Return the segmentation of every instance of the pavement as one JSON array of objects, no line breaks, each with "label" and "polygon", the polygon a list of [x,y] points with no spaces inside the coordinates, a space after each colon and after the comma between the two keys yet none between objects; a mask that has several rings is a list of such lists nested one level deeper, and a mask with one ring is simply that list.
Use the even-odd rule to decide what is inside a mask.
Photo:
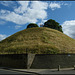
[{"label": "pavement", "polygon": [[34,75],[30,73],[21,72],[15,71],[4,69],[0,69],[0,74],[21,74],[30,75]]},{"label": "pavement", "polygon": [[[74,68],[63,68],[62,70],[61,68],[59,72],[58,69],[18,69],[19,70],[30,72],[33,72],[38,74],[41,75],[46,74],[44,75],[50,74],[48,75],[53,74],[75,74],[75,72]],[[16,70],[17,70],[17,69],[16,69]]]},{"label": "pavement", "polygon": [[[58,71],[58,69],[14,69],[6,68],[2,68],[2,69],[11,71],[20,72],[23,74],[23,73],[26,75],[41,75],[46,74],[44,75],[50,74],[48,75],[53,74],[75,74],[75,72],[74,68],[63,68]],[[1,69],[1,68],[0,67],[0,69]],[[25,74],[25,73],[26,73],[27,74]]]},{"label": "pavement", "polygon": [[16,69],[4,67],[0,67],[0,74],[18,74],[31,75],[41,75],[35,72],[30,71],[32,72],[28,71],[27,71],[24,69]]}]

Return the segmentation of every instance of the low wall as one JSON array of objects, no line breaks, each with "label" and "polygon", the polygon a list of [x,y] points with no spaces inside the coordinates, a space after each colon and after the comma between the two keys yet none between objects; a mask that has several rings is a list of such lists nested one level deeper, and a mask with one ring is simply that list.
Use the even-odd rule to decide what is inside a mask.
[{"label": "low wall", "polygon": [[41,69],[49,69],[58,68],[58,66],[59,64],[61,68],[69,68],[73,67],[74,64],[75,66],[75,54],[69,54],[71,55],[65,54],[54,55],[44,54],[36,54],[33,62],[30,68]]},{"label": "low wall", "polygon": [[27,68],[27,54],[1,54],[0,57],[0,67],[4,67],[15,68]]},{"label": "low wall", "polygon": [[66,54],[62,55],[64,54],[57,55],[47,54],[5,54],[3,55],[4,54],[0,55],[0,67],[4,67],[15,68],[24,68],[39,69],[49,69],[58,68],[58,65],[60,65],[60,68],[70,68],[74,66],[75,64],[75,54],[69,54],[71,55]]}]

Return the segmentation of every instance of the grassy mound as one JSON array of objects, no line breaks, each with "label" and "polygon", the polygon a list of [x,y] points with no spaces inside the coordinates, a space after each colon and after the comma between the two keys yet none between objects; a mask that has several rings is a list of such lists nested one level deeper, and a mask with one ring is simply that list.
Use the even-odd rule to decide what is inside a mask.
[{"label": "grassy mound", "polygon": [[56,30],[48,28],[42,27],[41,28],[37,27],[35,28],[29,28],[18,32],[12,35],[5,39],[0,42],[0,54],[17,54],[28,53],[43,54],[51,54],[66,53],[75,53],[75,39],[73,39],[66,35]]}]

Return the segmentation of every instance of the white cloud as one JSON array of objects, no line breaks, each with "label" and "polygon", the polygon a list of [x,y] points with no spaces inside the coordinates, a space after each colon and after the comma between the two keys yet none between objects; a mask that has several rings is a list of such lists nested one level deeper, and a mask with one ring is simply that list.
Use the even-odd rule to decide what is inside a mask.
[{"label": "white cloud", "polygon": [[71,21],[67,21],[63,22],[62,27],[64,33],[69,36],[75,39],[75,20],[69,20]]},{"label": "white cloud", "polygon": [[28,7],[29,3],[29,1],[18,1],[18,5],[19,3],[20,5],[18,8],[14,9],[15,13],[25,13]]},{"label": "white cloud", "polygon": [[41,25],[45,25],[43,24],[48,20],[43,20],[39,23],[38,22],[39,27]]},{"label": "white cloud", "polygon": [[14,6],[15,8],[16,3],[15,5],[15,1],[0,1],[0,4],[5,5],[3,6],[14,8],[11,6]]},{"label": "white cloud", "polygon": [[26,17],[24,17],[13,12],[10,12],[10,13],[6,15],[7,14],[2,15],[0,18],[5,20],[8,21],[15,22],[13,23],[20,24],[25,24],[26,23],[26,19],[25,21]]},{"label": "white cloud", "polygon": [[0,41],[6,38],[8,36],[6,35],[0,34]]},{"label": "white cloud", "polygon": [[[48,3],[43,1],[44,2],[40,1],[16,1],[17,3],[16,5],[14,1],[10,1],[6,2],[8,1],[3,1],[3,3],[2,4],[6,6],[9,6],[14,4],[15,5],[17,6],[13,6],[14,10],[13,11],[7,10],[2,10],[4,9],[0,10],[0,19],[12,22],[17,24],[19,25],[15,26],[16,29],[20,27],[22,26],[20,25],[25,25],[27,23],[37,23],[39,18],[40,21],[41,19],[41,23],[45,23],[43,22],[46,18],[47,20],[47,13],[46,9],[48,9]],[[61,5],[66,5],[68,4],[61,3],[51,2],[49,6],[52,10],[56,9],[57,8],[61,8]],[[17,5],[18,3],[18,7]]]},{"label": "white cloud", "polygon": [[[0,4],[4,5],[4,6],[9,6],[12,2],[9,1],[7,2],[7,1],[1,1]],[[9,2],[11,2],[9,3]]]},{"label": "white cloud", "polygon": [[5,16],[11,13],[9,12],[11,11],[5,10],[1,10],[0,13],[1,16]]},{"label": "white cloud", "polygon": [[66,6],[70,5],[68,3],[60,2],[59,3],[55,2],[51,2],[49,5],[49,7],[53,10],[55,10],[57,8],[61,8],[62,5]]},{"label": "white cloud", "polygon": [[49,6],[52,10],[55,10],[57,8],[61,8],[61,5],[58,3],[57,3],[53,2],[55,3],[51,2]]},{"label": "white cloud", "polygon": [[[2,16],[0,18],[5,20],[8,21],[15,22],[13,23],[20,24],[25,24],[31,22],[37,22],[37,18],[32,18],[32,15],[31,17],[27,14],[26,16],[26,14],[24,15],[25,14],[21,15],[14,13],[16,12],[5,11],[7,10],[2,10],[3,13],[1,13]],[[30,17],[27,17],[27,15],[28,15]]]},{"label": "white cloud", "polygon": [[17,25],[16,24],[15,28],[18,29],[23,26]]},{"label": "white cloud", "polygon": [[39,1],[32,1],[31,8],[34,9],[40,10],[41,9],[47,9],[48,5],[48,3]]},{"label": "white cloud", "polygon": [[[48,7],[48,3],[39,1],[31,1],[31,2],[30,6],[28,6],[30,1],[17,1],[17,2],[19,5],[19,7],[14,9],[14,11],[5,10],[1,10],[0,13],[1,11],[0,15],[1,13],[0,18],[1,19],[8,21],[13,22],[20,25],[22,24],[31,23],[33,22],[34,23],[38,22],[38,19],[43,20],[47,18],[47,14],[46,10]],[[20,27],[20,26],[19,25],[19,27]]]}]

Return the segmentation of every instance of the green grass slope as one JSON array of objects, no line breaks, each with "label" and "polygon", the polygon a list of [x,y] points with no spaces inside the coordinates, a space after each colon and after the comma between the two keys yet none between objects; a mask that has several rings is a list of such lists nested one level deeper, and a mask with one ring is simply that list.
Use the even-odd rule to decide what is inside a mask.
[{"label": "green grass slope", "polygon": [[29,28],[18,32],[12,35],[5,39],[0,42],[0,54],[17,54],[28,53],[43,54],[51,54],[66,53],[75,53],[75,39],[73,39],[66,35],[56,30],[48,28],[42,27],[38,28],[40,27],[35,27],[37,28]]}]

